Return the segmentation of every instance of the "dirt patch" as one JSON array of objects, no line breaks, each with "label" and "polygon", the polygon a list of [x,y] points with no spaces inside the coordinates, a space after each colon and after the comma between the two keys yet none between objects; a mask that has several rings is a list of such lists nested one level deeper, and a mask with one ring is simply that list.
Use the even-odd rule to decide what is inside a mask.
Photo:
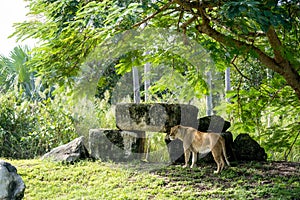
[{"label": "dirt patch", "polygon": [[283,176],[300,176],[300,163],[282,162],[273,162],[265,164],[265,171],[270,173],[274,175]]}]

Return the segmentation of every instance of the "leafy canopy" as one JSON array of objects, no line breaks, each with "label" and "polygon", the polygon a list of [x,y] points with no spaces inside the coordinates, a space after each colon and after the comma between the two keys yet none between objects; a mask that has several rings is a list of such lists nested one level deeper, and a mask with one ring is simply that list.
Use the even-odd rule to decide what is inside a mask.
[{"label": "leafy canopy", "polygon": [[[98,46],[108,39],[123,31],[143,27],[161,27],[182,32],[188,37],[197,40],[202,46],[210,51],[217,67],[223,69],[228,66],[235,56],[240,56],[244,57],[250,55],[257,58],[265,66],[284,76],[290,86],[297,92],[300,84],[297,80],[298,76],[299,56],[299,3],[295,1],[258,1],[254,0],[240,1],[189,1],[175,0],[169,1],[165,0],[159,1],[145,0],[111,1],[107,0],[101,1],[89,1],[66,0],[62,1],[50,0],[29,0],[30,15],[36,17],[31,20],[16,24],[16,34],[21,40],[29,37],[41,40],[41,45],[33,50],[35,55],[31,61],[39,73],[47,79],[63,83],[71,81],[77,76],[81,65],[89,54]],[[134,56],[139,57],[144,52],[136,51]],[[131,66],[124,65],[122,70],[127,71]],[[156,53],[156,58],[161,60],[160,54]]]}]

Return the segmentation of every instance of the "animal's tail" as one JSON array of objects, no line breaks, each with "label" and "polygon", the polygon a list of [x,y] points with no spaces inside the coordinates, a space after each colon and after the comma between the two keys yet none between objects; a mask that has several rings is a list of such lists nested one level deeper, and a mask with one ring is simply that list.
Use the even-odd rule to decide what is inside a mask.
[{"label": "animal's tail", "polygon": [[230,163],[227,158],[226,149],[225,144],[225,140],[223,137],[221,141],[222,141],[221,144],[222,142],[223,155],[228,166],[230,166]]}]

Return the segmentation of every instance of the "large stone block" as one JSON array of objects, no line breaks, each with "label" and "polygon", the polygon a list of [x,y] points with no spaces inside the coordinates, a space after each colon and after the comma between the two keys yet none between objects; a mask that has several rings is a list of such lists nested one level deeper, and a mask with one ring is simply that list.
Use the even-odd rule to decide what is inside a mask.
[{"label": "large stone block", "polygon": [[135,159],[141,159],[144,153],[145,136],[145,132],[139,131],[123,131],[119,130],[97,129],[91,129],[89,132],[89,149],[91,157],[95,158],[95,159],[119,161],[129,161]]},{"label": "large stone block", "polygon": [[0,160],[0,199],[3,200],[19,200],[23,199],[25,190],[25,185],[21,177],[17,174],[17,170],[14,166],[9,163]]},{"label": "large stone block", "polygon": [[116,119],[117,127],[122,130],[133,130],[153,132],[164,132],[168,133],[171,127],[177,125],[181,125],[190,126],[196,128],[198,127],[198,123],[197,118],[198,110],[195,106],[183,104],[163,104],[165,103],[141,104],[128,103],[124,104],[118,104],[116,107]]}]

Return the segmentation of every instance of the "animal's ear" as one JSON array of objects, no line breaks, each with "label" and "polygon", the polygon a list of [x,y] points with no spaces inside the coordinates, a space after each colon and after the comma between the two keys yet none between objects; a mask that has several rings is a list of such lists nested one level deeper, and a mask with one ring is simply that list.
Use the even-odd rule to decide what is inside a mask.
[{"label": "animal's ear", "polygon": [[170,140],[170,135],[168,134],[165,135],[165,140]]}]

